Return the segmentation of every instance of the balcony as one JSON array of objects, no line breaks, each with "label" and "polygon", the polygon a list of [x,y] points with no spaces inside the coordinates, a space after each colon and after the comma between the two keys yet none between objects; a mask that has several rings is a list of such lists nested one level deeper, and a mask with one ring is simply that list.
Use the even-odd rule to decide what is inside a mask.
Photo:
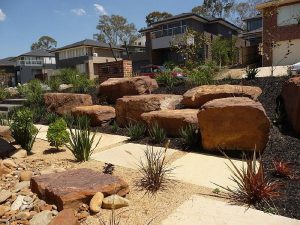
[{"label": "balcony", "polygon": [[43,66],[43,61],[41,60],[18,60],[17,63],[18,66]]}]

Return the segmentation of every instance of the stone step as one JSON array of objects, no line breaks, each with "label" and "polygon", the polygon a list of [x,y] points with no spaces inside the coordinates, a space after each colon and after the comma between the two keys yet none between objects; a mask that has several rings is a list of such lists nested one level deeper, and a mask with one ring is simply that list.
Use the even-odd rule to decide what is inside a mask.
[{"label": "stone step", "polygon": [[4,104],[19,105],[23,105],[26,101],[26,99],[7,99],[1,102],[3,103],[0,104]]},{"label": "stone step", "polygon": [[24,105],[17,104],[11,105],[13,104],[0,104],[0,111],[4,111],[8,112],[15,108],[21,107]]}]

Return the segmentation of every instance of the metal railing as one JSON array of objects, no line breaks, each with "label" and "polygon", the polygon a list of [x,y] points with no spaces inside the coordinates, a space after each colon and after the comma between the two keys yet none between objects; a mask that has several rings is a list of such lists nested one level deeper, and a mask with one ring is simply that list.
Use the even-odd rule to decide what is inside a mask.
[{"label": "metal railing", "polygon": [[41,60],[18,60],[17,65],[22,66],[41,66],[43,65],[43,61]]},{"label": "metal railing", "polygon": [[152,38],[158,38],[166,36],[171,36],[179,34],[185,33],[187,29],[187,26],[185,25],[181,26],[165,29],[156,31],[155,31],[151,33]]}]

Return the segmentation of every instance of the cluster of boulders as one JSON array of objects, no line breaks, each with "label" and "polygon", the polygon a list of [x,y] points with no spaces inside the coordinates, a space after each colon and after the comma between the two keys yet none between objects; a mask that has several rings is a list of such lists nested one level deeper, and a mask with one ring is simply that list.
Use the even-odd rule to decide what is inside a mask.
[{"label": "cluster of boulders", "polygon": [[50,93],[45,95],[45,100],[48,110],[56,112],[60,114],[70,113],[76,116],[81,115],[86,115],[90,117],[93,126],[100,126],[109,122],[115,119],[118,125],[122,127],[128,126],[131,123],[142,122],[151,127],[155,122],[166,131],[167,135],[175,137],[180,136],[180,130],[188,125],[192,125],[198,127],[200,132],[203,147],[207,150],[237,150],[262,151],[268,142],[270,123],[263,107],[257,99],[263,91],[258,87],[235,85],[205,85],[197,87],[187,91],[184,95],[164,94],[152,94],[152,91],[158,88],[156,81],[148,77],[123,78],[112,78],[100,84],[98,91],[98,95],[105,96],[108,102],[115,104],[114,107],[110,106],[93,105],[90,95],[57,93]]}]

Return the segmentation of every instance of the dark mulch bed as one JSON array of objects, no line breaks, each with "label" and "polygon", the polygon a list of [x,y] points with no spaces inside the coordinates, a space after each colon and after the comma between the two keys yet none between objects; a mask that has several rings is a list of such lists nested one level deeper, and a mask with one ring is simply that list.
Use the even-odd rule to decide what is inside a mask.
[{"label": "dark mulch bed", "polygon": [[[281,160],[285,162],[291,162],[295,170],[299,175],[300,167],[300,138],[296,138],[294,133],[288,126],[284,131],[280,131],[276,126],[272,125],[269,143],[263,154],[263,161],[266,171],[266,175],[283,183],[282,194],[279,198],[274,201],[272,205],[277,209],[279,214],[285,216],[300,219],[300,179],[291,180],[289,179],[275,177],[273,173],[273,160]],[[257,78],[254,80],[226,80],[216,81],[220,84],[239,84],[253,86],[259,86],[263,91],[262,95],[258,98],[263,105],[271,121],[273,121],[275,117],[276,99],[280,93],[283,83],[288,78],[284,77],[268,77],[266,78]],[[192,87],[183,86],[179,86],[171,89],[167,88],[160,88],[153,93],[183,94]],[[171,138],[170,148],[182,148],[182,141],[178,138]],[[102,127],[97,129],[101,132],[112,133],[110,127]],[[145,137],[144,139],[134,142],[146,144],[149,143],[149,137]],[[115,134],[126,135],[126,129],[120,128]],[[268,210],[269,206],[265,205],[261,205],[260,208],[264,210]],[[162,144],[155,146],[163,146]],[[237,156],[235,153],[233,156]]]}]

